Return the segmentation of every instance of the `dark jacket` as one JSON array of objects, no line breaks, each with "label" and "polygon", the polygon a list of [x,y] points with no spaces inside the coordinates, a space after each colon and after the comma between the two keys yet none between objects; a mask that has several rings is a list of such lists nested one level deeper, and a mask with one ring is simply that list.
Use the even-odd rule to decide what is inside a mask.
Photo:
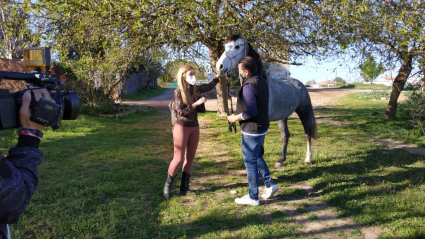
[{"label": "dark jacket", "polygon": [[243,113],[247,108],[246,104],[242,99],[243,90],[245,85],[251,85],[254,91],[256,99],[257,109],[257,115],[251,118],[245,120],[239,121],[242,132],[245,133],[260,134],[268,131],[269,125],[268,108],[269,100],[269,92],[267,80],[260,75],[252,75],[245,79],[244,80],[241,89],[238,94],[237,107],[237,113]]},{"label": "dark jacket", "polygon": [[[176,123],[183,126],[188,127],[194,127],[199,126],[197,114],[198,112],[205,113],[205,105],[203,104],[195,108],[190,105],[189,106],[183,103],[181,92],[178,87],[174,92],[173,100],[169,106],[172,113],[172,124]],[[201,93],[207,92],[211,90],[216,86],[219,81],[219,78],[215,78],[207,84],[198,85],[196,88],[198,97],[201,97]],[[194,100],[192,92],[190,92],[190,96]]]},{"label": "dark jacket", "polygon": [[20,136],[18,140],[18,146],[10,149],[7,157],[5,158],[0,153],[0,238],[6,238],[6,224],[15,223],[22,215],[29,203],[31,198],[35,191],[38,183],[38,166],[43,159],[43,155],[41,151],[37,149],[40,140],[31,136]]}]

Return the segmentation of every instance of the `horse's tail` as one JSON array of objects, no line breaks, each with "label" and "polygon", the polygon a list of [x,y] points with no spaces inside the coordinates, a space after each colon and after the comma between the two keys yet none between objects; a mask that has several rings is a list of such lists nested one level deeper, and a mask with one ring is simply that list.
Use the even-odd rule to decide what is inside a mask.
[{"label": "horse's tail", "polygon": [[316,141],[318,136],[317,133],[317,126],[315,117],[311,100],[308,94],[307,89],[306,91],[306,95],[305,97],[295,111],[299,115],[303,125],[306,134],[310,137],[312,145],[316,145]]},{"label": "horse's tail", "polygon": [[309,110],[310,112],[309,116],[310,115],[309,119],[310,123],[310,133],[311,141],[312,145],[317,145],[316,143],[318,135],[317,132],[317,126],[315,117],[312,105]]}]

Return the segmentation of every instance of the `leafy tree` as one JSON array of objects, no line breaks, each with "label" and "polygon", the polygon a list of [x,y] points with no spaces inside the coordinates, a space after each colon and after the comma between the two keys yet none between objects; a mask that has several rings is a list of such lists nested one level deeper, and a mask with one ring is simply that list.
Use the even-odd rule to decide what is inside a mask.
[{"label": "leafy tree", "polygon": [[[153,34],[151,44],[166,44],[174,49],[181,50],[198,56],[202,54],[195,45],[200,44],[208,49],[208,58],[213,72],[217,74],[215,67],[217,61],[224,50],[224,44],[228,38],[230,29],[240,28],[248,41],[260,52],[263,59],[267,61],[273,61],[287,64],[290,63],[295,64],[298,59],[302,59],[307,53],[316,50],[317,54],[321,53],[318,49],[328,43],[320,38],[317,28],[321,26],[315,10],[314,2],[308,0],[279,2],[275,1],[224,1],[220,0],[212,1],[200,0],[179,1],[169,1],[165,4],[160,1],[152,3],[157,11],[149,26]],[[228,110],[227,102],[226,81],[223,77],[217,88],[218,114],[227,114]],[[136,15],[146,15],[137,12]]]},{"label": "leafy tree", "polygon": [[304,84],[307,86],[311,86],[317,83],[316,82],[315,80],[311,80],[309,81],[308,81]]},{"label": "leafy tree", "polygon": [[[381,1],[367,0],[362,1],[352,0],[326,0],[321,3],[321,15],[322,23],[328,27],[322,29],[325,36],[327,33],[331,41],[342,49],[352,53],[353,58],[361,57],[365,59],[369,53],[378,56],[384,65],[392,68],[395,65],[400,66],[392,87],[392,91],[385,115],[385,119],[394,119],[397,111],[397,100],[414,65],[419,65],[424,58],[423,53],[425,50],[425,2],[413,0],[402,0],[398,1],[392,0]],[[351,46],[353,51],[348,51]]]},{"label": "leafy tree", "polygon": [[38,39],[39,33],[31,33],[31,27],[33,27],[35,31],[39,30],[31,24],[30,14],[32,10],[30,0],[0,0],[0,57],[8,59],[22,59],[23,55],[21,49],[24,48],[34,46],[38,44]]},{"label": "leafy tree", "polygon": [[[90,81],[94,81],[93,72],[102,72],[106,71],[106,75],[112,76],[112,72],[124,72],[139,53],[151,49],[158,50],[164,47],[169,47],[179,53],[184,52],[187,56],[204,56],[208,60],[215,74],[215,64],[224,50],[224,46],[229,34],[229,29],[240,27],[246,38],[260,54],[265,61],[295,64],[307,54],[315,54],[319,56],[326,52],[329,40],[320,35],[321,23],[318,12],[319,2],[308,0],[278,2],[280,1],[268,1],[184,0],[175,0],[167,1],[157,0],[145,1],[125,0],[113,1],[105,0],[71,1],[49,0],[39,0],[40,12],[45,14],[45,19],[49,19],[49,40],[58,44],[57,48],[62,58],[78,61],[85,60],[85,65],[79,65],[80,69],[76,72],[90,70],[86,75]],[[226,82],[223,78],[217,88],[219,114],[228,114],[227,100]],[[208,48],[208,58],[204,54],[204,48]],[[109,69],[103,62],[111,64]],[[109,77],[110,81],[115,81],[113,77]]]},{"label": "leafy tree", "polygon": [[161,75],[161,79],[165,82],[175,82],[176,78],[175,78],[179,68],[183,65],[188,64],[194,67],[195,73],[196,76],[198,81],[203,81],[208,80],[208,77],[204,68],[199,66],[194,62],[182,59],[178,59],[180,60],[170,61],[165,64],[164,74]]},{"label": "leafy tree", "polygon": [[[148,34],[149,30],[143,25],[139,26],[140,21],[148,18],[143,18],[139,15],[132,15],[132,9],[142,7],[147,15],[155,13],[148,8],[148,3],[137,3],[133,1],[120,1],[92,0],[81,2],[77,1],[41,0],[35,5],[39,11],[37,17],[45,20],[48,27],[45,42],[52,45],[59,54],[60,63],[63,69],[63,73],[74,87],[78,89],[83,102],[98,107],[111,101],[111,96],[115,94],[118,85],[122,84],[130,72],[138,68],[147,70],[148,78],[152,78],[161,72],[158,62],[163,52],[160,47],[149,46],[149,37],[134,37],[139,35],[132,35],[134,30]],[[152,67],[159,70],[151,70]]]},{"label": "leafy tree", "polygon": [[346,84],[346,81],[340,77],[336,77],[334,80],[335,82],[340,83],[343,85]]},{"label": "leafy tree", "polygon": [[129,70],[127,70],[131,73],[141,73],[139,72],[145,73],[146,79],[147,79],[146,84],[147,87],[151,82],[155,80],[161,75],[164,73],[164,68],[161,63],[160,60],[155,57],[152,57],[150,53],[149,55],[146,51],[145,53],[141,53],[131,65]]},{"label": "leafy tree", "polygon": [[366,60],[359,66],[359,68],[361,71],[361,75],[364,79],[366,82],[370,82],[371,86],[372,84],[374,79],[384,72],[385,69],[384,68],[382,64],[377,64],[374,59],[371,55],[368,55]]}]

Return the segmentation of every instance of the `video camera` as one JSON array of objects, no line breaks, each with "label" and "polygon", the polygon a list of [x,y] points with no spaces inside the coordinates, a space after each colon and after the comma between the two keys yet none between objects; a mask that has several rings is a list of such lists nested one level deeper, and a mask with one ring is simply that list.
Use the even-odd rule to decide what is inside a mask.
[{"label": "video camera", "polygon": [[0,71],[0,82],[3,78],[13,80],[23,80],[33,88],[11,93],[6,89],[0,89],[0,130],[11,128],[16,128],[20,127],[19,118],[19,110],[21,106],[23,94],[27,91],[41,88],[45,88],[50,94],[53,101],[41,98],[37,103],[31,91],[32,98],[30,106],[31,114],[30,120],[45,126],[50,126],[54,129],[59,129],[62,119],[67,120],[73,120],[77,119],[79,112],[79,101],[77,93],[66,90],[63,84],[56,76],[49,73],[41,72],[41,67],[50,67],[51,62],[50,51],[49,47],[42,48],[29,48],[23,49],[24,57],[24,67],[35,67],[35,71],[31,73],[24,73]]}]

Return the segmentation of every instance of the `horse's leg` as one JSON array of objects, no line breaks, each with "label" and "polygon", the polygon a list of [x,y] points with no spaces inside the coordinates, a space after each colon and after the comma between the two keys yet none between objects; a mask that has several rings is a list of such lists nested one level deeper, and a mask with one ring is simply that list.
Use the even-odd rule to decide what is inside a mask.
[{"label": "horse's leg", "polygon": [[311,164],[312,150],[312,139],[316,139],[317,130],[316,125],[314,114],[310,103],[309,107],[301,107],[297,108],[296,112],[298,115],[303,125],[307,142],[307,150],[306,154],[305,163],[310,164]]},{"label": "horse's leg", "polygon": [[306,164],[311,164],[312,151],[311,142],[311,137],[307,134],[305,134],[305,135],[307,142],[307,151],[305,161]]},{"label": "horse's leg", "polygon": [[286,160],[287,146],[289,140],[290,134],[290,133],[287,126],[287,118],[284,118],[286,119],[276,121],[278,122],[278,126],[281,132],[282,144],[282,149],[280,157],[278,161],[276,162],[275,167],[281,167],[283,162]]}]

